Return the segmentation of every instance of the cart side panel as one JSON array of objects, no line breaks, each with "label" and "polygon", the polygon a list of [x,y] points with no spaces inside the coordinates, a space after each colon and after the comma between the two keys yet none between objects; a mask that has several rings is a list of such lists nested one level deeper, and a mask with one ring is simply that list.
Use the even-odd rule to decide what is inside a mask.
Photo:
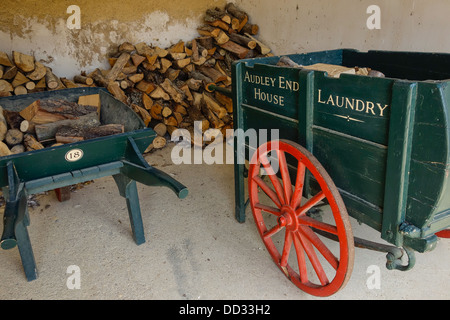
[{"label": "cart side panel", "polygon": [[449,108],[450,96],[450,89],[447,82],[441,83],[429,83],[420,83],[419,89],[417,111],[416,111],[412,152],[411,169],[406,216],[406,220],[425,231],[430,227],[429,232],[437,231],[431,227],[431,223],[436,215],[450,210],[450,181],[449,177],[450,161],[450,130],[449,126],[450,120]]}]

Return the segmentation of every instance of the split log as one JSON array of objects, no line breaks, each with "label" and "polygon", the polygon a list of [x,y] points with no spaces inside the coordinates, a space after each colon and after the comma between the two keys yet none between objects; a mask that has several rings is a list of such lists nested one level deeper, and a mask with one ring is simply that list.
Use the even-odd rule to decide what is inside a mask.
[{"label": "split log", "polygon": [[9,67],[6,69],[5,70],[3,75],[3,79],[8,80],[12,80],[16,75],[18,71],[18,68],[15,66],[11,66],[13,67]]},{"label": "split log", "polygon": [[42,79],[46,74],[46,67],[41,63],[37,61],[35,63],[35,67],[34,71],[28,74],[27,76],[30,80],[37,81]]},{"label": "split log", "polygon": [[245,24],[241,30],[241,33],[245,34],[247,33],[251,35],[257,35],[259,31],[259,26],[256,24],[252,24],[249,23]]},{"label": "split log", "polygon": [[176,118],[174,116],[170,116],[168,117],[163,119],[163,123],[167,126],[178,126],[178,122]]},{"label": "split log", "polygon": [[131,55],[131,59],[133,62],[133,63],[136,67],[140,65],[141,63],[147,59],[146,56],[143,56],[135,53]]},{"label": "split log", "polygon": [[230,40],[225,43],[221,44],[220,46],[224,49],[232,53],[233,53],[241,59],[244,59],[247,55],[249,51],[249,49],[242,46]]},{"label": "split log", "polygon": [[126,104],[128,104],[128,98],[126,94],[125,93],[116,82],[112,82],[107,85],[107,89],[114,97],[120,101],[121,101]]},{"label": "split log", "polygon": [[0,92],[11,92],[15,89],[13,87],[8,81],[4,80],[0,80]]},{"label": "split log", "polygon": [[14,88],[18,86],[20,86],[30,81],[22,72],[18,71],[11,84]]},{"label": "split log", "polygon": [[19,85],[21,86],[16,86],[14,89],[14,94],[16,95],[20,95],[27,94],[28,92],[28,91],[25,86]]},{"label": "split log", "polygon": [[204,66],[202,66],[198,68],[199,71],[209,78],[215,83],[227,80],[227,78],[225,75],[213,68]]},{"label": "split log", "polygon": [[123,133],[124,131],[124,126],[120,124],[108,124],[106,125],[102,125],[97,127],[87,128],[82,129],[77,127],[69,126],[63,126],[58,129],[55,135],[56,143],[69,143],[91,139],[106,136]]},{"label": "split log", "polygon": [[91,86],[94,82],[94,80],[90,77],[85,76],[81,75],[76,75],[73,77],[73,81],[76,83],[79,83]]},{"label": "split log", "polygon": [[150,93],[150,97],[154,99],[162,99],[167,101],[170,100],[170,97],[168,93],[163,90],[160,86],[156,86],[156,89],[154,90]]},{"label": "split log", "polygon": [[14,65],[11,61],[7,54],[8,53],[2,52],[0,50],[0,64],[7,67],[13,67]]},{"label": "split log", "polygon": [[235,17],[239,20],[239,24],[236,30],[239,32],[244,26],[248,21],[248,17],[247,13],[243,11],[238,8],[232,3],[228,3],[225,8],[228,13]]},{"label": "split log", "polygon": [[216,116],[216,115],[209,107],[206,103],[203,103],[202,106],[202,111],[204,115],[205,115],[209,122],[211,127],[214,128],[214,129],[223,127],[224,125],[223,121]]},{"label": "split log", "polygon": [[153,101],[147,94],[143,93],[142,96],[142,103],[144,107],[146,110],[150,110],[153,105]]},{"label": "split log", "polygon": [[211,34],[214,38],[217,44],[221,45],[229,41],[229,36],[222,30],[218,28],[215,28],[211,33]]},{"label": "split log", "polygon": [[137,83],[144,79],[144,74],[142,73],[135,73],[137,74],[133,74],[128,76],[128,80],[129,80],[134,83],[136,84]]},{"label": "split log", "polygon": [[47,88],[51,90],[54,90],[58,88],[60,83],[59,79],[55,76],[50,68],[46,67],[46,74],[45,76]]},{"label": "split log", "polygon": [[81,116],[97,111],[97,107],[93,106],[87,106],[79,105],[76,103],[63,100],[53,99],[47,100],[37,100],[21,111],[19,113],[23,118],[36,124],[41,124],[68,119],[75,119]]},{"label": "split log", "polygon": [[167,106],[163,106],[161,113],[161,115],[165,118],[169,117],[172,113],[172,109]]},{"label": "split log", "polygon": [[11,155],[12,153],[11,151],[8,147],[4,142],[0,141],[0,157],[7,156]]},{"label": "split log", "polygon": [[163,106],[159,103],[154,103],[151,108],[150,110],[150,114],[152,118],[158,120],[162,120],[163,118],[161,114],[162,112]]},{"label": "split log", "polygon": [[161,69],[160,71],[161,73],[165,73],[168,69],[168,68],[172,66],[172,62],[169,60],[165,58],[161,58],[160,61],[161,65]]},{"label": "split log", "polygon": [[218,116],[219,120],[226,116],[228,115],[228,113],[226,109],[222,106],[220,104],[215,98],[205,91],[204,93],[203,91],[203,100],[207,108],[214,112],[214,114]]},{"label": "split log", "polygon": [[246,36],[235,33],[234,34],[230,34],[230,40],[231,40],[250,49],[255,49],[257,45],[256,41]]},{"label": "split log", "polygon": [[131,108],[133,109],[136,114],[138,114],[143,121],[146,127],[149,124],[151,120],[151,116],[149,112],[145,109],[135,104],[131,104]]},{"label": "split log", "polygon": [[25,133],[30,133],[34,131],[34,125],[31,125],[29,121],[27,120],[23,120],[20,124],[20,128],[19,126],[20,131],[24,132]]},{"label": "split log", "polygon": [[112,68],[108,73],[106,77],[107,82],[116,80],[117,77],[124,67],[128,62],[130,58],[130,54],[127,52],[123,52],[119,57]]},{"label": "split log", "polygon": [[151,144],[154,149],[159,149],[163,148],[166,144],[166,140],[165,138],[161,136],[156,136],[158,137],[155,137]]},{"label": "split log", "polygon": [[171,46],[168,50],[171,53],[184,53],[185,44],[184,41],[179,41],[179,42]]},{"label": "split log", "polygon": [[25,148],[28,151],[32,151],[42,149],[45,147],[39,142],[38,142],[34,136],[30,134],[25,134],[23,139]]},{"label": "split log", "polygon": [[135,46],[133,45],[129,42],[123,42],[118,48],[119,53],[125,52],[128,53],[132,53],[130,52],[135,51]]},{"label": "split log", "polygon": [[271,51],[271,50],[267,45],[263,44],[263,43],[252,36],[250,34],[246,33],[245,35],[256,42],[257,45],[256,48],[261,54],[265,55],[270,53]]},{"label": "split log", "polygon": [[87,76],[91,78],[92,78],[96,84],[102,87],[106,87],[108,86],[108,82],[106,78],[104,76],[100,69],[96,68],[98,69],[96,69]]},{"label": "split log", "polygon": [[156,124],[153,128],[153,129],[159,136],[163,137],[167,132],[167,126],[165,124],[160,122],[161,123]]},{"label": "split log", "polygon": [[191,90],[198,91],[202,85],[202,80],[191,78],[187,80],[186,83]]},{"label": "split log", "polygon": [[8,125],[4,116],[4,111],[2,107],[0,105],[0,141],[3,141],[6,135],[8,129]]},{"label": "split log", "polygon": [[135,86],[136,89],[140,90],[140,91],[145,93],[148,94],[154,91],[156,87],[154,84],[145,80],[140,80]]},{"label": "split log", "polygon": [[202,81],[204,85],[206,85],[213,82],[213,80],[205,75],[197,71],[194,71],[190,73],[190,77],[196,80],[198,80]]},{"label": "split log", "polygon": [[17,154],[25,152],[25,146],[22,144],[16,144],[18,145],[13,146],[10,151],[11,151],[11,154]]},{"label": "split log", "polygon": [[6,134],[5,139],[6,144],[11,147],[16,145],[22,143],[24,135],[19,129],[9,129]]},{"label": "split log", "polygon": [[187,58],[176,60],[175,59],[174,64],[177,68],[182,69],[187,66],[191,62],[191,58],[189,57]]},{"label": "split log", "polygon": [[100,112],[101,104],[100,95],[98,94],[91,94],[93,95],[88,95],[80,96],[78,99],[78,105],[89,106],[91,106],[96,107],[97,111],[96,111],[98,116],[100,116]]},{"label": "split log", "polygon": [[34,58],[33,56],[24,54],[16,51],[13,51],[13,59],[15,64],[18,68],[24,72],[31,72],[35,69]]},{"label": "split log", "polygon": [[[61,77],[60,79],[63,84],[66,88],[78,88],[79,86],[79,85],[68,79],[64,77]],[[26,84],[26,88],[29,84],[33,83],[34,87],[36,86],[34,82],[30,82]]]},{"label": "split log", "polygon": [[173,69],[174,68],[169,68],[166,72],[165,77],[172,81],[172,82],[176,80],[177,79],[179,74],[180,74],[181,70]]},{"label": "split log", "polygon": [[169,94],[173,101],[180,103],[184,100],[186,96],[184,92],[176,86],[167,77],[163,83],[161,83],[161,87]]},{"label": "split log", "polygon": [[25,119],[20,116],[19,112],[16,112],[8,110],[3,110],[3,116],[1,117],[2,121],[6,121],[6,125],[7,123],[11,129],[19,129],[21,122]]},{"label": "split log", "polygon": [[[65,126],[75,126],[81,128],[85,128],[96,127],[100,125],[100,122],[98,116],[95,112],[80,117],[77,119],[68,119],[50,123],[45,124],[35,125],[35,130],[36,136],[39,141],[44,141],[54,139],[57,131],[60,127]],[[22,126],[21,127],[21,131],[23,131]]]}]

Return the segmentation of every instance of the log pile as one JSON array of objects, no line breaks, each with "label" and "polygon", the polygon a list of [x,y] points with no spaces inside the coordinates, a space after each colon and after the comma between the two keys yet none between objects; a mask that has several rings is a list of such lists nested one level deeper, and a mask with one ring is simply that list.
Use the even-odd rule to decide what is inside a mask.
[{"label": "log pile", "polygon": [[[256,38],[259,28],[256,24],[252,24],[247,13],[239,9],[233,3],[229,3],[223,8],[215,8],[206,10],[202,25],[197,29],[199,36],[189,41],[181,41],[167,48],[162,48],[141,42],[136,44],[125,42],[118,46],[117,52],[107,59],[111,69],[105,70],[98,68],[88,73],[84,71],[70,79],[56,76],[49,67],[45,66],[30,55],[14,52],[11,59],[6,53],[0,51],[0,96],[16,95],[46,90],[53,90],[84,86],[94,86],[105,87],[114,97],[128,105],[141,117],[146,125],[154,128],[159,125],[159,131],[171,134],[176,128],[183,128],[194,131],[193,125],[196,120],[201,125],[197,129],[203,132],[209,128],[215,128],[224,131],[233,126],[231,99],[218,92],[210,93],[205,89],[210,82],[228,89],[231,85],[231,65],[236,59],[250,58],[270,55],[271,50]],[[166,143],[157,143],[160,147]]]},{"label": "log pile", "polygon": [[[229,89],[231,85],[231,65],[236,59],[250,58],[270,55],[271,50],[265,45],[255,38],[259,29],[257,25],[251,24],[247,13],[230,3],[223,8],[207,9],[204,18],[204,24],[197,29],[199,36],[189,41],[180,41],[166,49],[150,45],[144,42],[133,44],[127,42],[120,44],[116,53],[109,58],[110,70],[96,69],[89,73],[83,73],[73,79],[74,84],[83,81],[83,85],[95,85],[108,88],[110,93],[129,106],[143,119],[145,124],[153,128],[158,125],[159,129],[164,126],[162,132],[171,134],[176,128],[183,128],[192,131],[197,129],[203,132],[209,128],[220,129],[225,135],[225,130],[233,126],[231,99],[218,92],[211,93],[206,90],[207,85],[212,83]],[[200,124],[198,128],[193,127],[195,120]],[[92,83],[87,83],[90,78]]]},{"label": "log pile", "polygon": [[0,107],[0,157],[23,152],[37,150],[47,147],[91,139],[104,136],[123,133],[125,128],[120,124],[101,124],[99,120],[99,94],[95,95],[81,96],[77,103],[59,99],[37,100],[19,112],[5,110]]}]

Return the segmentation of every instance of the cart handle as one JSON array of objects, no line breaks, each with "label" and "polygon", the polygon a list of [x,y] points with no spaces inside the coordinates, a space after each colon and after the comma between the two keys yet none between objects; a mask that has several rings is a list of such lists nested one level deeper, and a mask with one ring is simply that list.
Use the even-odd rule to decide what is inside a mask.
[{"label": "cart handle", "polygon": [[210,83],[205,86],[205,87],[208,92],[212,92],[217,91],[221,93],[222,93],[228,97],[232,98],[232,91],[229,89],[222,87],[218,86],[214,83]]}]

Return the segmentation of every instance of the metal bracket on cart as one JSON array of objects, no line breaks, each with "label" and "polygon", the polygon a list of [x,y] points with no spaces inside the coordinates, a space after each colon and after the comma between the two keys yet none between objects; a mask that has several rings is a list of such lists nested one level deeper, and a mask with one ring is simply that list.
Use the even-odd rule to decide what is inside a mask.
[{"label": "metal bracket on cart", "polygon": [[[405,246],[401,248],[399,247],[379,243],[356,237],[354,237],[354,241],[355,247],[367,249],[375,251],[383,252],[387,253],[386,258],[387,259],[386,266],[387,270],[396,270],[405,271],[409,270],[413,268],[415,264],[415,254],[413,250]],[[329,239],[333,240],[338,241],[337,237],[329,233],[325,232],[315,229],[315,232]],[[408,260],[406,264],[404,264],[403,259],[405,256]]]}]

